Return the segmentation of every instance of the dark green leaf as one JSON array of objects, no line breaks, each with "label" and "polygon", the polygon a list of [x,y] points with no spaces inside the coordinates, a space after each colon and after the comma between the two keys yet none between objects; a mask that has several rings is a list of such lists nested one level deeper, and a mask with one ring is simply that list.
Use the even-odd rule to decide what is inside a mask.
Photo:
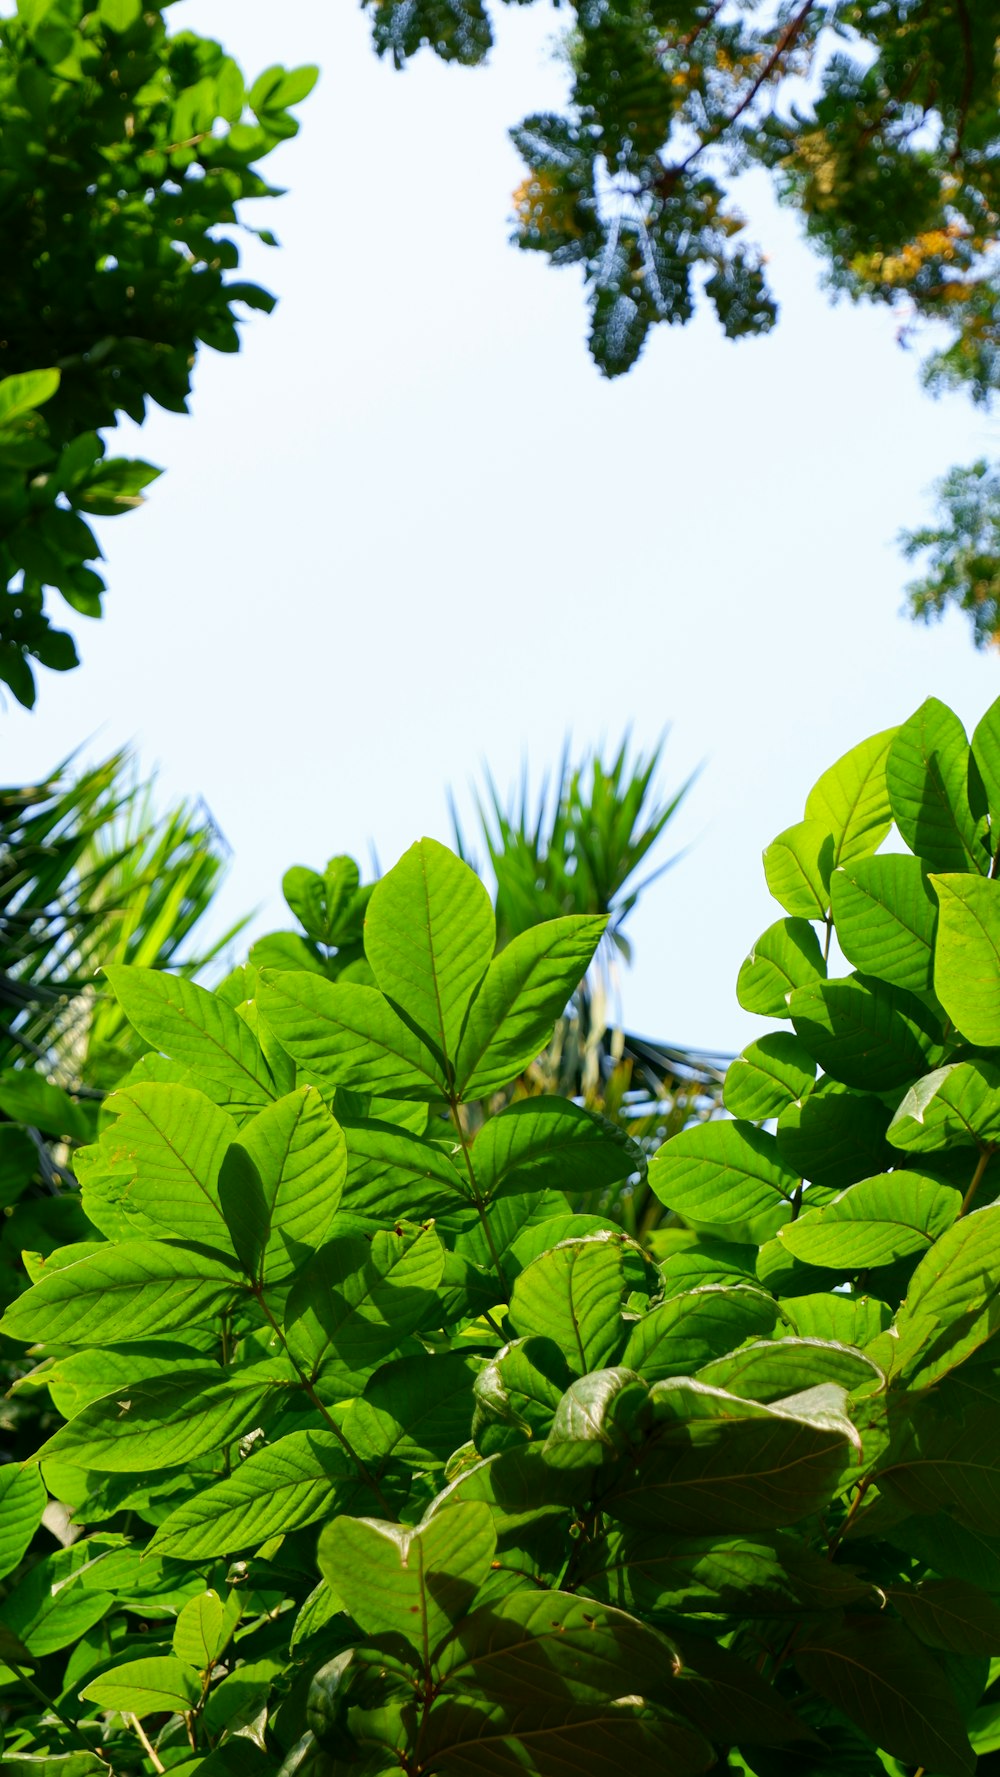
[{"label": "dark green leaf", "polygon": [[517,1102],[486,1123],[475,1139],[472,1155],[479,1190],[485,1198],[527,1190],[536,1178],[544,1182],[545,1188],[575,1194],[604,1189],[646,1169],[642,1151],[621,1129],[563,1098],[534,1097]]},{"label": "dark green leaf", "polygon": [[398,1632],[415,1648],[425,1670],[430,1667],[434,1650],[455,1622],[466,1615],[470,1600],[489,1572],[497,1541],[487,1505],[471,1502],[437,1514],[414,1529],[370,1519],[338,1517],[326,1527],[320,1537],[319,1560],[322,1573],[337,1590],[346,1608],[367,1634]]},{"label": "dark green leaf", "polygon": [[896,824],[909,847],[933,871],[985,871],[990,860],[981,843],[982,828],[970,809],[968,790],[969,746],[960,720],[947,706],[934,698],[928,698],[916,713],[899,730],[889,752],[886,770],[889,795]]},{"label": "dark green leaf", "polygon": [[876,979],[856,976],[797,989],[789,998],[790,1014],[797,1034],[830,1077],[851,1087],[880,1093],[907,1083],[940,1059],[941,1032],[935,1018],[917,998]]}]

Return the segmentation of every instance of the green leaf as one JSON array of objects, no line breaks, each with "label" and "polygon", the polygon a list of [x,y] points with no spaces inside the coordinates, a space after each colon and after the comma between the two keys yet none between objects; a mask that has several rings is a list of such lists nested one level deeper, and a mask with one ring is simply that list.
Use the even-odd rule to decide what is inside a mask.
[{"label": "green leaf", "polygon": [[877,1364],[858,1350],[840,1343],[806,1338],[784,1337],[772,1340],[759,1339],[699,1367],[697,1380],[723,1389],[744,1399],[773,1404],[832,1382],[848,1391],[863,1389],[869,1393],[884,1387],[885,1377]]},{"label": "green leaf", "polygon": [[621,1359],[622,1364],[639,1373],[648,1383],[673,1375],[691,1375],[714,1357],[732,1350],[746,1338],[771,1333],[778,1312],[775,1300],[757,1288],[740,1285],[728,1288],[709,1285],[671,1298],[657,1306],[634,1325]]},{"label": "green leaf", "polygon": [[931,1072],[916,1082],[901,1102],[888,1128],[887,1137],[894,1147],[909,1152],[933,1152],[954,1146],[974,1147],[1000,1141],[1000,1069],[985,1061],[976,1060],[954,1064]]},{"label": "green leaf", "polygon": [[142,1038],[174,1060],[193,1069],[198,1080],[211,1082],[233,1094],[235,1102],[252,1106],[268,1103],[275,1095],[273,1080],[260,1048],[248,1026],[224,1000],[189,981],[151,968],[108,964],[104,971],[127,1018]]},{"label": "green leaf", "polygon": [[801,1104],[813,1087],[816,1073],[815,1061],[798,1038],[790,1033],[778,1032],[764,1037],[751,1044],[731,1062],[726,1073],[724,1091],[724,1105],[734,1118],[757,1122],[776,1116],[792,1104]]},{"label": "green leaf", "polygon": [[544,1182],[545,1188],[577,1194],[605,1189],[645,1170],[643,1150],[615,1125],[562,1098],[539,1096],[518,1101],[490,1120],[477,1133],[471,1154],[480,1194],[486,1199],[529,1189],[534,1181]]},{"label": "green leaf", "polygon": [[852,1186],[829,1203],[804,1215],[780,1229],[777,1237],[795,1257],[813,1266],[850,1271],[890,1264],[913,1253],[924,1254],[955,1220],[961,1205],[961,1193],[949,1186],[910,1170],[879,1174]]},{"label": "green leaf", "polygon": [[433,1706],[422,1751],[455,1777],[519,1777],[527,1770],[539,1777],[565,1777],[566,1773],[586,1772],[588,1777],[657,1777],[689,1777],[706,1770],[713,1759],[712,1749],[696,1730],[683,1723],[628,1702],[582,1705],[563,1699],[549,1706],[541,1718],[534,1704],[511,1708],[444,1696]]},{"label": "green leaf", "polygon": [[696,1228],[703,1227],[721,1239],[756,1244],[772,1235],[789,1213],[789,1202],[801,1179],[782,1160],[775,1137],[744,1122],[713,1120],[683,1131],[660,1147],[650,1164],[649,1181],[659,1200]]},{"label": "green leaf", "polygon": [[603,1498],[604,1509],[625,1524],[642,1530],[698,1535],[772,1530],[797,1523],[825,1505],[838,1485],[849,1453],[852,1429],[840,1414],[747,1402],[703,1384],[679,1379],[658,1382],[650,1392],[655,1411],[664,1415],[664,1424],[636,1467],[622,1476]]},{"label": "green leaf", "polygon": [[377,1120],[355,1122],[345,1118],[342,1126],[347,1148],[348,1174],[341,1205],[345,1210],[386,1221],[394,1219],[423,1219],[448,1212],[469,1201],[468,1172],[460,1171],[451,1156],[457,1144],[427,1140],[411,1132]]},{"label": "green leaf", "polygon": [[251,1276],[261,1268],[270,1284],[289,1279],[328,1232],[339,1205],[347,1174],[347,1149],[343,1133],[314,1087],[304,1087],[274,1102],[245,1125],[223,1161],[219,1183],[220,1198],[234,1244]]},{"label": "green leaf", "polygon": [[336,1085],[392,1098],[407,1097],[433,1101],[447,1095],[447,1082],[441,1064],[426,1043],[412,1032],[377,989],[354,982],[333,982],[306,971],[263,972],[257,998],[263,1016],[288,1054],[315,1076]]},{"label": "green leaf", "polygon": [[429,1319],[444,1266],[445,1252],[432,1227],[403,1223],[370,1236],[337,1236],[321,1250],[294,1283],[285,1311],[285,1331],[291,1353],[328,1399],[332,1393],[349,1397],[375,1366],[393,1354],[402,1338]]},{"label": "green leaf", "polygon": [[113,1601],[109,1594],[99,1590],[84,1590],[78,1582],[81,1571],[89,1566],[99,1549],[119,1539],[96,1539],[82,1541],[35,1562],[7,1595],[3,1604],[4,1625],[28,1647],[32,1655],[41,1658],[74,1644],[96,1623],[106,1615]]},{"label": "green leaf", "polygon": [[495,920],[489,894],[474,872],[445,847],[427,838],[418,841],[374,888],[365,918],[365,950],[380,989],[432,1042],[449,1070],[453,1067],[468,1007],[493,957],[496,938]]},{"label": "green leaf", "polygon": [[200,1491],[170,1514],[158,1527],[147,1552],[189,1559],[235,1554],[312,1523],[331,1510],[355,1477],[355,1470],[334,1433],[325,1431],[296,1431],[251,1454],[231,1476]]},{"label": "green leaf", "polygon": [[415,1649],[425,1671],[431,1667],[434,1650],[455,1623],[466,1615],[471,1599],[488,1574],[497,1542],[490,1511],[485,1503],[469,1502],[432,1516],[414,1529],[373,1519],[338,1517],[322,1531],[319,1544],[319,1566],[324,1577],[337,1589],[345,1607],[367,1634],[398,1633]]},{"label": "green leaf", "polygon": [[722,1537],[687,1538],[642,1532],[612,1533],[609,1546],[599,1554],[600,1565],[587,1568],[583,1584],[591,1594],[638,1611],[725,1612],[746,1619],[786,1615],[790,1612],[835,1610],[873,1596],[871,1586],[851,1572],[816,1554],[792,1533],[734,1539]]},{"label": "green leaf", "polygon": [[835,872],[831,880],[832,909],[838,940],[848,961],[861,972],[917,994],[925,993],[932,987],[934,943],[938,908],[920,859],[896,853],[862,859]]},{"label": "green leaf", "polygon": [[613,1359],[623,1331],[620,1309],[624,1283],[621,1235],[599,1234],[559,1244],[529,1263],[515,1281],[510,1307],[510,1318],[519,1335],[551,1338],[564,1354],[572,1367],[581,1373],[602,1368]]},{"label": "green leaf", "polygon": [[[220,1205],[218,1183],[220,1164],[238,1129],[232,1117],[203,1094],[191,1088],[172,1084],[137,1084],[112,1094],[105,1106],[117,1119],[101,1138],[98,1151],[106,1186],[97,1193],[111,1201],[139,1235],[168,1233],[233,1250]],[[114,1173],[113,1187],[104,1168]]]},{"label": "green leaf", "polygon": [[56,369],[43,369],[13,375],[0,380],[0,426],[6,426],[43,405],[58,391],[61,373]]},{"label": "green leaf", "polygon": [[11,1304],[0,1323],[0,1331],[19,1340],[90,1344],[158,1335],[211,1323],[220,1311],[234,1303],[242,1288],[241,1275],[223,1257],[177,1242],[135,1240],[117,1246],[107,1245],[42,1279]]},{"label": "green leaf", "polygon": [[976,1765],[956,1700],[940,1667],[902,1625],[884,1617],[854,1614],[809,1628],[794,1650],[794,1664],[807,1683],[875,1739],[875,1743],[907,1764],[922,1765],[943,1777],[968,1777]]},{"label": "green leaf", "polygon": [[1000,1646],[1000,1606],[981,1587],[959,1579],[935,1579],[931,1578],[912,1586],[892,1588],[889,1594],[891,1601],[907,1625],[925,1645],[968,1656],[985,1655],[993,1657]]},{"label": "green leaf", "polygon": [[512,1082],[537,1056],[551,1038],[553,1027],[586,973],[607,923],[603,916],[581,915],[546,921],[517,935],[491,963],[470,1007],[456,1061],[456,1086],[465,1099],[484,1097]]},{"label": "green leaf", "polygon": [[920,1388],[927,1388],[991,1338],[1000,1325],[1000,1208],[994,1206],[963,1218],[941,1235],[914,1271],[894,1325],[897,1341],[894,1370]]},{"label": "green leaf", "polygon": [[990,859],[982,844],[982,826],[970,809],[968,790],[969,746],[961,722],[954,712],[935,698],[929,698],[899,730],[888,754],[886,777],[893,815],[904,840],[931,871],[986,871]]},{"label": "green leaf", "polygon": [[1000,1472],[996,1460],[996,1403],[990,1400],[966,1409],[961,1416],[948,1412],[933,1396],[907,1400],[899,1414],[890,1448],[879,1469],[878,1482],[915,1513],[931,1513],[946,1509],[960,1523],[987,1536],[1000,1535]]},{"label": "green leaf", "polygon": [[934,988],[948,1015],[970,1042],[986,1046],[1000,1045],[1000,882],[964,875],[935,875],[930,880],[939,902],[938,932],[935,953]]},{"label": "green leaf", "polygon": [[745,1010],[765,1016],[789,1018],[788,1002],[793,991],[826,977],[827,969],[815,930],[806,919],[778,920],[762,934],[741,966],[737,982],[737,1000]]},{"label": "green leaf", "polygon": [[99,0],[99,14],[102,22],[113,30],[120,33],[126,31],[142,16],[142,0]]},{"label": "green leaf", "polygon": [[473,1429],[477,1446],[484,1455],[505,1444],[491,1442],[490,1427],[512,1428],[529,1438],[546,1436],[560,1402],[572,1380],[572,1373],[556,1342],[546,1338],[530,1337],[505,1346],[497,1356],[480,1371],[475,1381],[476,1417]]},{"label": "green leaf", "polygon": [[216,1591],[209,1589],[188,1601],[178,1615],[172,1639],[173,1654],[182,1662],[200,1672],[211,1671],[226,1639],[225,1615],[221,1599]]},{"label": "green leaf", "polygon": [[891,1311],[886,1304],[870,1296],[850,1297],[832,1293],[805,1294],[783,1303],[783,1313],[796,1333],[803,1338],[816,1338],[864,1348],[887,1328],[891,1319]]},{"label": "green leaf", "polygon": [[765,875],[770,892],[789,914],[809,920],[826,918],[829,906],[829,881],[834,862],[834,842],[828,829],[821,821],[805,820],[781,833],[764,851],[763,859]]},{"label": "green leaf", "polygon": [[388,1421],[387,1433],[393,1458],[419,1467],[443,1466],[470,1435],[473,1406],[473,1384],[481,1363],[461,1349],[437,1354],[398,1358],[380,1368],[365,1387],[364,1399]]},{"label": "green leaf", "polygon": [[234,1366],[220,1381],[218,1366],[206,1364],[130,1384],[128,1389],[95,1401],[45,1442],[34,1456],[39,1462],[56,1456],[75,1465],[103,1472],[139,1472],[183,1466],[204,1453],[224,1446],[253,1430],[275,1389],[289,1386],[284,1378],[261,1378],[258,1366],[248,1366],[246,1375]]},{"label": "green leaf", "polygon": [[105,1709],[121,1711],[140,1717],[161,1712],[186,1713],[199,1702],[201,1688],[195,1673],[179,1659],[166,1656],[129,1661],[117,1666],[90,1682],[81,1693],[81,1698]]},{"label": "green leaf", "polygon": [[627,1456],[640,1440],[648,1415],[648,1386],[634,1371],[620,1365],[590,1372],[571,1383],[559,1402],[543,1450],[546,1462],[558,1468],[592,1467]]},{"label": "green leaf", "polygon": [[822,775],[808,796],[805,811],[807,820],[819,822],[833,838],[833,868],[875,852],[889,831],[892,815],[886,781],[886,764],[897,730],[891,729],[872,736],[849,751]]},{"label": "green leaf", "polygon": [[793,1105],[780,1114],[776,1135],[779,1153],[787,1166],[824,1189],[838,1191],[893,1164],[896,1157],[884,1138],[891,1114],[882,1101],[872,1095],[854,1091],[825,1077],[801,1105]]},{"label": "green leaf", "polygon": [[40,1523],[47,1503],[47,1494],[36,1466],[26,1467],[12,1462],[0,1468],[0,1580],[16,1569],[25,1554]]},{"label": "green leaf", "polygon": [[797,990],[789,997],[790,1014],[797,1034],[828,1075],[846,1085],[876,1093],[905,1084],[940,1059],[941,1032],[934,1017],[918,999],[877,979],[854,976],[840,980],[820,982]]},{"label": "green leaf", "polygon": [[747,1662],[704,1637],[680,1640],[681,1665],[676,1707],[714,1741],[735,1739],[742,1745],[781,1746],[789,1741],[814,1739],[813,1730],[800,1719],[769,1682]]},{"label": "green leaf", "polygon": [[63,1089],[43,1078],[41,1074],[29,1069],[11,1068],[0,1073],[0,1109],[14,1121],[31,1125],[52,1136],[66,1136],[75,1141],[88,1141],[92,1133],[91,1121],[82,1105],[77,1104]]},{"label": "green leaf", "polygon": [[[996,829],[1000,820],[1000,699],[993,702],[976,727],[972,739],[972,750],[973,758],[985,791],[990,814],[991,826]],[[995,853],[998,835],[995,831],[991,834],[991,842]]]}]

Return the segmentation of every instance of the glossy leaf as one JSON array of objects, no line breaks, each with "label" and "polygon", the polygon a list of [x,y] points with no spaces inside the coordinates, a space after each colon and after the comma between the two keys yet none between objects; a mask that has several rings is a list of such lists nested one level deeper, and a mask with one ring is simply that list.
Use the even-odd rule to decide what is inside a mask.
[{"label": "glossy leaf", "polygon": [[887,759],[897,731],[891,729],[873,736],[851,749],[823,774],[809,793],[805,811],[807,820],[818,822],[833,837],[833,868],[875,852],[889,831],[892,815],[886,781]]},{"label": "glossy leaf", "polygon": [[475,991],[492,960],[495,942],[495,923],[489,895],[475,873],[444,846],[426,837],[412,847],[375,887],[365,917],[365,950],[381,991],[427,1035],[449,1068],[454,1063],[465,1017]]},{"label": "glossy leaf", "polygon": [[434,1100],[446,1094],[447,1084],[441,1063],[424,1040],[414,1034],[376,988],[353,982],[333,982],[308,972],[264,972],[258,994],[261,1012],[282,1045],[297,1062],[323,1081],[364,1092],[376,1092],[390,1098],[405,1097]]},{"label": "glossy leaf", "polygon": [[890,1264],[913,1253],[925,1254],[953,1222],[962,1204],[958,1191],[912,1170],[880,1174],[854,1185],[822,1207],[808,1212],[779,1230],[778,1237],[793,1255],[811,1265],[849,1271]]},{"label": "glossy leaf", "polygon": [[777,1031],[751,1044],[732,1061],[726,1073],[724,1099],[725,1107],[735,1118],[758,1122],[778,1115],[794,1103],[800,1104],[812,1088],[816,1073],[816,1063],[799,1039],[790,1033]]},{"label": "glossy leaf", "polygon": [[619,1305],[624,1285],[621,1237],[597,1235],[555,1246],[528,1265],[515,1280],[509,1316],[521,1336],[537,1335],[552,1339],[578,1374],[602,1367],[613,1358],[623,1331]]},{"label": "glossy leaf", "polygon": [[791,915],[809,920],[826,918],[829,907],[829,881],[835,858],[834,840],[822,820],[805,820],[779,834],[764,851],[763,862],[768,887],[772,895]]},{"label": "glossy leaf", "polygon": [[270,1283],[283,1282],[324,1238],[337,1211],[347,1174],[347,1150],[343,1133],[314,1087],[305,1087],[276,1101],[244,1126],[223,1162],[219,1184],[222,1207],[237,1251],[252,1276],[261,1269]]}]

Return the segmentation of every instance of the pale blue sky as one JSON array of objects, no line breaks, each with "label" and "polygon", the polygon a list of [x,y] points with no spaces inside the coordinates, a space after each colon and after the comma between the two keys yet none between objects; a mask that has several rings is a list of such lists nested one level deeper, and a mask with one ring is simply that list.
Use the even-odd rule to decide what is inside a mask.
[{"label": "pale blue sky", "polygon": [[1000,690],[1000,659],[976,655],[960,620],[920,630],[900,615],[905,572],[892,539],[926,512],[925,488],[940,471],[994,447],[995,426],[960,398],[931,403],[886,314],[829,305],[794,220],[752,187],[783,317],[768,340],[729,344],[707,314],[685,330],[660,330],[630,378],[604,382],[587,359],[579,279],[507,246],[510,193],[523,174],[505,129],[530,110],[560,104],[564,75],[548,50],[559,16],[540,7],[501,9],[499,46],[489,69],[464,71],[423,56],[402,76],[373,58],[365,20],[343,0],[182,0],[171,22],[219,35],[251,75],[270,62],[318,61],[323,71],[297,137],[267,163],[290,194],[261,215],[283,244],[247,261],[281,299],[275,315],[248,322],[241,358],[202,357],[191,419],[156,414],[128,446],[168,469],[142,513],[103,527],[111,589],[101,625],[71,617],[85,665],[62,681],[45,674],[37,713],[6,712],[5,779],[30,779],[95,732],[94,754],[133,739],[169,794],[203,794],[236,852],[225,911],[262,904],[261,930],[282,922],[282,869],[374,843],[385,866],[422,832],[448,839],[447,785],[463,797],[485,758],[506,786],[526,755],[536,776],[554,765],[567,730],[578,745],[617,740],[627,723],[645,747],[670,723],[664,786],[706,762],[675,836],[691,853],[651,891],[631,926],[638,959],[624,991],[631,1026],[669,1040],[734,1050],[767,1027],[736,1007],[734,977],[749,944],[779,912],[762,882],[761,847],[798,817],[813,779],[856,740],[905,717],[932,692],[972,723]]}]

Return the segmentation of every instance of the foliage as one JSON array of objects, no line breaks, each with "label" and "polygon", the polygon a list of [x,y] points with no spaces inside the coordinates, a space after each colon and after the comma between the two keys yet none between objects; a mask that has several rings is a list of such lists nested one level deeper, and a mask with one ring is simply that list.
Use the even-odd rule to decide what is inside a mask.
[{"label": "foliage", "polygon": [[[728,1072],[725,1116],[681,1132],[648,1165],[671,1222],[646,1243],[573,1204],[643,1171],[647,1157],[614,1126],[554,1094],[508,1102],[508,1089],[542,1048],[601,939],[604,917],[572,913],[525,929],[498,951],[490,897],[465,863],[425,839],[366,895],[344,863],[291,879],[311,929],[267,939],[215,993],[153,968],[113,965],[108,974],[123,1011],[150,1048],[102,1111],[98,1139],[76,1155],[87,1238],[27,1263],[30,1285],[3,1316],[8,1351],[31,1347],[19,1391],[51,1400],[49,1435],[27,1464],[2,1471],[7,1592],[0,1610],[10,1770],[232,1772],[330,1777],[351,1773],[695,1773],[716,1764],[757,1777],[875,1777],[913,1767],[961,1777],[1000,1744],[992,1682],[1000,1649],[1000,1505],[994,1460],[999,1416],[996,1154],[1000,1141],[1000,702],[967,742],[957,717],[932,699],[905,725],[857,746],[818,781],[800,820],[768,847],[764,870],[783,911],[740,970],[740,1003],[784,1025],[753,1042]],[[829,976],[835,942],[856,972]],[[501,1106],[472,1131],[468,1106]]]},{"label": "foliage", "polygon": [[953,468],[937,485],[938,511],[935,523],[901,534],[901,541],[908,560],[926,554],[924,573],[907,587],[912,613],[926,623],[942,616],[949,605],[955,604],[970,616],[977,647],[1000,643],[1000,470],[981,459],[970,466]]},{"label": "foliage", "polygon": [[274,300],[257,285],[228,276],[240,263],[232,232],[241,199],[278,195],[257,172],[257,163],[298,127],[288,111],[312,89],[316,70],[268,68],[248,90],[238,66],[217,44],[187,31],[167,35],[165,6],[125,0],[19,0],[16,15],[0,18],[0,113],[3,119],[0,219],[4,240],[0,295],[4,322],[0,353],[0,678],[23,705],[35,702],[33,660],[60,671],[78,664],[70,635],[52,625],[45,607],[46,588],[55,588],[78,614],[100,616],[104,582],[91,564],[102,554],[84,515],[110,517],[134,508],[159,471],[146,463],[107,458],[99,434],[123,413],[141,423],[150,400],[171,411],[185,412],[198,346],[234,352],[238,347],[236,304],[269,311]]}]

